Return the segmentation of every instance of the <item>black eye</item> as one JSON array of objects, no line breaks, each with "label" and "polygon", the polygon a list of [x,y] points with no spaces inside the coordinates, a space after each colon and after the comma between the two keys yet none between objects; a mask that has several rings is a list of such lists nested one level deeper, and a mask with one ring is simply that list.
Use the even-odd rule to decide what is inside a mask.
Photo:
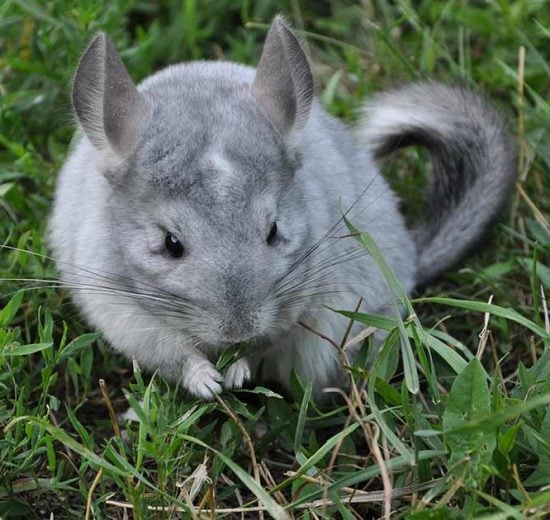
[{"label": "black eye", "polygon": [[174,236],[168,232],[165,238],[165,247],[167,251],[172,257],[177,258],[182,257],[184,250],[183,246],[179,240]]},{"label": "black eye", "polygon": [[268,235],[265,241],[269,244],[267,245],[272,245],[275,240],[277,236],[277,226],[276,222],[273,222]]}]

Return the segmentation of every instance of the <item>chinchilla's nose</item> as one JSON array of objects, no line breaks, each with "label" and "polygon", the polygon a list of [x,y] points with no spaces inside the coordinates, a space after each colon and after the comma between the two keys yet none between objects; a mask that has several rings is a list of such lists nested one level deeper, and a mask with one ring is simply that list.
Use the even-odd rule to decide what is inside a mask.
[{"label": "chinchilla's nose", "polygon": [[255,330],[255,320],[249,315],[247,316],[228,318],[222,321],[221,328],[221,333],[224,340],[232,343],[236,343],[249,340],[255,336],[254,332]]},{"label": "chinchilla's nose", "polygon": [[249,276],[241,271],[241,273],[237,273],[227,274],[224,278],[224,298],[222,314],[221,331],[226,340],[235,342],[249,339],[254,336],[256,318],[255,301],[253,290]]},{"label": "chinchilla's nose", "polygon": [[226,306],[239,314],[251,305],[251,301],[254,297],[254,289],[250,275],[250,271],[243,268],[235,269],[223,276],[223,294]]}]

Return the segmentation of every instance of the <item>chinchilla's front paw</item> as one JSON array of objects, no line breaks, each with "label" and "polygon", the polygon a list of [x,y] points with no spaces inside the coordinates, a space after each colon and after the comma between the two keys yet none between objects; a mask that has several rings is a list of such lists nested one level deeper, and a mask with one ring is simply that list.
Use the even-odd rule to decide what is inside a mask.
[{"label": "chinchilla's front paw", "polygon": [[183,381],[183,386],[193,395],[208,400],[212,400],[216,394],[221,393],[222,389],[221,384],[224,380],[223,376],[219,373],[212,363],[206,360],[190,360],[186,363]]},{"label": "chinchilla's front paw", "polygon": [[247,358],[240,358],[234,363],[229,366],[225,376],[224,389],[238,389],[242,387],[245,381],[250,380],[251,376],[251,372],[249,364]]}]

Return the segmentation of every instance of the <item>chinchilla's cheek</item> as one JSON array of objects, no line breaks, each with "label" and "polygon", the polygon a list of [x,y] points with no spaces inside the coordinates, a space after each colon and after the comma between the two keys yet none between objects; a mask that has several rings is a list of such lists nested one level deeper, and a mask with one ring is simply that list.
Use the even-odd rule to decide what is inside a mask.
[{"label": "chinchilla's cheek", "polygon": [[110,238],[114,243],[112,247],[115,248],[118,254],[120,265],[126,267],[128,275],[136,272],[141,276],[159,276],[163,273],[167,274],[167,268],[169,265],[165,256],[162,251],[162,241],[160,246],[156,243],[157,237],[151,232],[149,238],[142,228],[137,228],[131,229],[129,225],[123,234]]}]

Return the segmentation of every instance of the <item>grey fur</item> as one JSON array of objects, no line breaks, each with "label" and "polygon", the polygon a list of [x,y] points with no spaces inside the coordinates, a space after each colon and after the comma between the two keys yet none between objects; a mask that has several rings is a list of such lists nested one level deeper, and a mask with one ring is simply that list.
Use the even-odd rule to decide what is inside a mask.
[{"label": "grey fur", "polygon": [[[412,231],[418,251],[417,285],[424,285],[456,264],[480,241],[491,222],[498,216],[509,199],[516,178],[515,157],[515,146],[501,118],[483,99],[466,88],[445,86],[435,83],[425,83],[383,93],[367,104],[361,127],[362,138],[376,156],[380,157],[401,147],[416,144],[424,146],[430,151],[432,169],[425,197],[425,207],[422,220]],[[378,115],[386,120],[388,108],[398,116],[380,127]]]},{"label": "grey fur", "polygon": [[[190,392],[208,399],[221,390],[224,379],[212,364],[223,349],[238,341],[250,342],[249,355],[228,368],[224,386],[237,387],[263,367],[262,376],[288,384],[291,371],[313,381],[316,396],[328,385],[342,385],[345,379],[336,350],[329,343],[302,327],[301,322],[340,342],[348,321],[325,307],[353,309],[361,298],[365,312],[388,314],[395,306],[376,264],[347,233],[341,219],[343,209],[358,228],[370,231],[407,292],[458,258],[441,236],[442,230],[461,238],[460,247],[467,247],[502,205],[506,190],[492,191],[486,183],[510,185],[509,169],[485,173],[491,159],[501,165],[510,155],[502,152],[508,142],[498,118],[472,93],[462,94],[475,109],[462,115],[459,101],[448,99],[448,113],[433,96],[458,98],[454,90],[439,85],[419,86],[387,94],[370,108],[371,118],[358,133],[377,153],[397,144],[400,136],[423,135],[438,164],[427,204],[444,215],[441,227],[431,228],[426,223],[412,233],[405,228],[396,197],[378,171],[368,146],[362,146],[343,124],[328,115],[312,97],[311,72],[300,44],[281,19],[274,20],[258,69],[225,62],[198,62],[175,65],[148,77],[133,93],[129,79],[106,36],[101,35],[83,55],[75,80],[75,110],[85,133],[79,136],[59,176],[51,227],[51,242],[61,275],[88,322],[102,331],[114,348],[172,379],[180,379]],[[470,127],[479,129],[475,155],[467,163],[467,182],[462,183],[446,166],[457,167]],[[383,113],[411,98],[410,117],[426,108],[435,114],[410,129],[398,118],[382,118]],[[105,123],[106,107],[138,107],[134,114],[114,109],[122,124],[124,137]],[[167,231],[178,238],[184,246],[183,258],[169,258],[163,247]],[[276,221],[279,235],[270,246],[265,240]],[[125,88],[108,90],[112,75]],[[468,215],[457,212],[466,206],[475,217],[470,224]],[[480,189],[487,201],[471,190]]]}]

